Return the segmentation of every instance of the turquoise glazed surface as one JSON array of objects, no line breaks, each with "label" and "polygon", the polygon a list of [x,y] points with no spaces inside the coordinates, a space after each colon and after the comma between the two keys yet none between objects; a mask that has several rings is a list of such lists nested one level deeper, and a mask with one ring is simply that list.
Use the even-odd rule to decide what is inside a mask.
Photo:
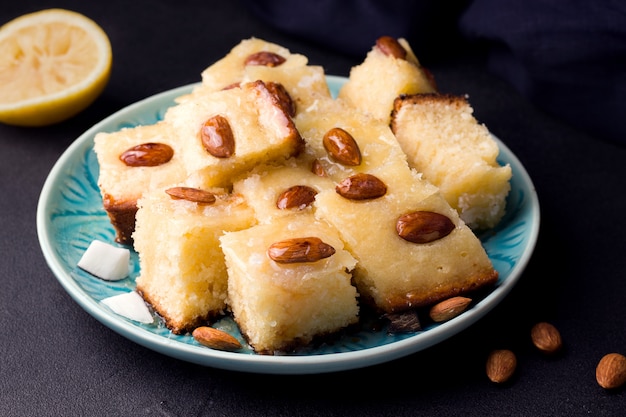
[{"label": "turquoise glazed surface", "polygon": [[[93,139],[97,132],[111,132],[141,124],[152,124],[161,119],[166,109],[175,104],[175,98],[191,91],[195,84],[168,91],[143,100],[117,112],[91,128],[78,138],[57,161],[42,189],[37,212],[37,227],[41,248],[48,264],[62,286],[79,305],[104,325],[135,342],[166,355],[201,365],[239,371],[279,374],[307,374],[337,371],[369,366],[402,357],[434,345],[468,327],[482,317],[504,298],[519,279],[532,254],[539,231],[539,204],[533,184],[525,169],[512,152],[496,137],[501,150],[499,163],[511,165],[513,173],[505,218],[496,229],[479,237],[499,274],[499,280],[495,288],[463,314],[447,322],[428,326],[416,333],[390,334],[385,331],[364,329],[344,336],[333,342],[294,353],[277,356],[259,355],[247,347],[238,352],[226,352],[209,349],[200,345],[189,335],[173,335],[156,316],[153,324],[141,324],[115,314],[100,301],[105,298],[133,290],[139,271],[137,254],[131,250],[131,273],[128,278],[115,282],[103,281],[76,267],[77,263],[92,240],[97,239],[113,244],[115,233],[103,208],[97,183],[99,168],[93,148]],[[231,318],[224,318],[214,326],[224,329],[246,343]],[[345,78],[328,76],[327,81],[332,93],[336,95]]]}]

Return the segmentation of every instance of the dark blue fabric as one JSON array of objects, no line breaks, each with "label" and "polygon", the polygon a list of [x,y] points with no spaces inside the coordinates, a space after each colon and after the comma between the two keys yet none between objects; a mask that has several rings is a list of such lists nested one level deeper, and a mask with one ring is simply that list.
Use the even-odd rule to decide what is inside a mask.
[{"label": "dark blue fabric", "polygon": [[626,144],[626,2],[619,0],[586,1],[508,0],[505,8],[500,0],[475,0],[460,19],[460,30],[466,37],[487,42],[489,46],[489,66],[491,70],[506,79],[534,103],[548,112],[561,118],[595,136]]},{"label": "dark blue fabric", "polygon": [[442,43],[448,43],[449,39],[455,38],[457,32],[456,23],[463,8],[468,4],[468,0],[449,0],[444,2],[433,0],[396,0],[392,1],[370,0],[347,0],[343,1],[327,0],[301,2],[282,0],[242,0],[256,15],[278,29],[304,39],[321,44],[357,58],[362,58],[371,48],[376,38],[383,35],[413,39],[416,44],[411,46],[422,56],[436,52],[442,48]]},{"label": "dark blue fabric", "polygon": [[443,2],[402,0],[396,1],[366,0],[302,2],[292,2],[281,0],[247,0],[251,10],[278,29],[308,40],[329,45],[341,52],[362,58],[380,34],[407,38],[421,61],[428,65],[475,46],[477,51],[487,52],[489,69],[507,80],[535,105],[596,137],[626,144],[626,35],[626,2],[622,0],[585,1],[581,0],[484,0]]}]

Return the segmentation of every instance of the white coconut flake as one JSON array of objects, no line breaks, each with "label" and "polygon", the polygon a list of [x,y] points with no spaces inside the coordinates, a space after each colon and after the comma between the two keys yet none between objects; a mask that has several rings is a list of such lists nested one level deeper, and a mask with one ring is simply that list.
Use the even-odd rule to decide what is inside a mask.
[{"label": "white coconut flake", "polygon": [[130,257],[130,249],[119,247],[97,240],[93,240],[77,264],[78,267],[102,279],[110,281],[117,281],[125,278],[129,275],[130,269],[129,265]]},{"label": "white coconut flake", "polygon": [[117,314],[132,320],[147,324],[152,323],[154,319],[141,296],[137,292],[134,291],[125,293],[103,299],[102,302],[104,304]]}]

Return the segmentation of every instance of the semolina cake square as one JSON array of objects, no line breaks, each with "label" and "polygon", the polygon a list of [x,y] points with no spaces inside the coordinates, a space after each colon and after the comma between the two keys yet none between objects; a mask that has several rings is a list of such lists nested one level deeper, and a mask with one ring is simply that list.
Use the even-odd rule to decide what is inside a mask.
[{"label": "semolina cake square", "polygon": [[[175,182],[182,181],[187,175],[182,158],[182,149],[171,126],[163,121],[155,124],[125,128],[111,133],[99,132],[94,139],[94,149],[99,165],[99,172],[98,183],[103,201],[103,206],[109,217],[112,224],[116,231],[116,240],[120,243],[132,245],[132,233],[134,229],[137,201],[145,191]],[[162,144],[168,146],[173,152],[173,156],[169,160],[155,166],[147,165],[127,165],[120,157],[125,151],[144,144]]]},{"label": "semolina cake square", "polygon": [[271,223],[274,218],[296,214],[312,214],[314,198],[316,194],[325,189],[334,188],[334,183],[329,178],[316,175],[311,171],[310,161],[300,158],[291,158],[281,166],[260,166],[256,168],[245,178],[236,182],[233,187],[234,192],[242,194],[253,208],[259,223]]},{"label": "semolina cake square", "polygon": [[[226,55],[203,70],[201,74],[202,82],[192,93],[177,98],[177,102],[183,102],[193,98],[196,94],[203,95],[207,92],[229,88],[240,83],[244,80],[246,68],[254,66],[269,66],[287,69],[306,66],[309,59],[304,55],[293,53],[283,46],[254,37],[243,40],[229,51]],[[255,54],[263,54],[266,53],[273,54],[283,59],[282,63],[270,59],[265,65],[261,65],[262,61],[250,62],[249,59]],[[255,81],[262,78],[255,78],[248,81]]]},{"label": "semolina cake square", "polygon": [[[275,354],[303,346],[320,337],[334,334],[347,327],[357,323],[359,310],[356,289],[351,284],[351,271],[357,262],[344,247],[336,231],[326,223],[317,221],[311,216],[294,215],[277,218],[271,223],[259,225],[241,231],[225,233],[220,239],[228,270],[228,302],[234,318],[245,338],[258,354]],[[334,248],[335,252],[331,256],[307,262],[285,263],[278,262],[268,257],[268,249],[275,244],[288,239],[315,237]]]},{"label": "semolina cake square", "polygon": [[[318,65],[308,65],[308,58],[302,54],[291,53],[286,47],[257,38],[249,38],[242,41],[221,59],[202,71],[202,83],[192,91],[192,94],[177,98],[178,103],[192,99],[197,95],[203,95],[208,92],[231,88],[236,85],[243,83],[261,80],[267,83],[272,82],[282,85],[296,104],[296,108],[308,106],[318,95],[330,97],[330,91],[326,83],[324,68]],[[265,53],[273,54],[285,60],[282,62],[268,60],[264,64],[262,59],[255,62],[246,62],[252,55]]]},{"label": "semolina cake square", "polygon": [[510,191],[511,168],[508,164],[503,166],[498,163],[499,147],[485,125],[479,123],[473,115],[473,109],[466,97],[442,94],[419,94],[398,97],[395,101],[391,126],[398,141],[408,156],[409,164],[424,175],[430,181],[439,187],[449,204],[459,212],[462,219],[474,230],[490,229],[497,225],[505,213],[506,199]]},{"label": "semolina cake square", "polygon": [[247,65],[256,65],[248,61],[251,55],[261,53],[269,53],[278,55],[285,61],[281,63],[276,62],[269,65],[279,67],[288,68],[304,66],[308,64],[308,58],[302,54],[292,53],[286,47],[254,37],[243,40],[221,59],[211,65],[202,72],[202,85],[210,87],[214,89],[221,89],[235,83],[241,82]]},{"label": "semolina cake square", "polygon": [[387,37],[381,37],[388,42],[393,42],[404,51],[405,57],[394,56],[385,51],[380,44],[380,38],[368,53],[362,63],[351,69],[348,80],[339,91],[338,97],[365,112],[370,114],[388,124],[393,106],[394,99],[401,94],[433,93],[437,90],[432,74],[422,67],[407,41],[403,38],[395,39]]},{"label": "semolina cake square", "polygon": [[148,192],[140,199],[134,236],[135,248],[139,254],[140,274],[136,280],[137,290],[164,320],[168,328],[175,334],[184,333],[207,321],[224,313],[226,309],[227,287],[227,272],[223,254],[219,245],[219,237],[226,231],[233,231],[249,227],[255,223],[254,214],[241,195],[230,195],[219,189],[207,190],[215,193],[215,203],[204,204],[182,198],[174,198],[165,191],[174,187],[164,189],[155,189]]},{"label": "semolina cake square", "polygon": [[[387,184],[387,192],[383,197],[367,200],[353,200],[344,198],[333,190],[323,191],[316,196],[315,215],[333,225],[340,233],[346,247],[358,261],[353,276],[362,301],[376,310],[388,313],[400,312],[430,305],[449,297],[469,292],[496,282],[498,275],[479,240],[458,216],[433,185],[421,178],[419,174],[399,165],[389,165],[375,174]],[[425,243],[414,243],[400,237],[397,229],[400,216],[423,211],[442,214],[452,222],[453,228],[447,236]]]},{"label": "semolina cake square", "polygon": [[[388,125],[362,112],[340,99],[319,99],[315,105],[298,113],[294,121],[306,143],[306,147],[300,159],[313,161],[319,165],[323,175],[338,183],[350,175],[361,172],[366,172],[388,164],[399,164],[408,168],[406,156]],[[358,147],[361,158],[361,162],[357,165],[346,165],[335,160],[324,145],[324,137],[330,130],[340,128],[350,135]]]},{"label": "semolina cake square", "polygon": [[[237,87],[196,96],[168,109],[164,118],[176,130],[180,143],[184,150],[183,161],[191,179],[197,186],[208,187],[230,187],[234,179],[260,163],[278,162],[298,154],[305,145],[291,118],[284,110],[275,94],[269,91],[263,81],[254,81]],[[207,132],[220,139],[231,137],[232,147],[227,147],[233,152],[229,155],[217,155],[208,148],[203,137]],[[227,126],[221,130],[207,125],[218,118],[225,121],[221,126]]]}]

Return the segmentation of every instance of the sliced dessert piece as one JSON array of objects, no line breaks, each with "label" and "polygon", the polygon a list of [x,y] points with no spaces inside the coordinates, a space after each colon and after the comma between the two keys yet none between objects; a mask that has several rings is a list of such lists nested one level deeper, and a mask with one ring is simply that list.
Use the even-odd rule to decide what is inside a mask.
[{"label": "sliced dessert piece", "polygon": [[202,96],[198,95],[171,108],[165,113],[165,120],[171,123],[177,134],[180,145],[184,148],[183,157],[185,166],[194,183],[202,187],[230,187],[234,179],[259,164],[284,160],[300,152],[304,143],[291,118],[285,111],[276,94],[269,90],[264,82],[256,81],[229,89],[211,92]]},{"label": "sliced dessert piece", "polygon": [[466,293],[495,283],[498,275],[479,240],[458,216],[433,185],[422,179],[418,174],[396,163],[372,172],[386,185],[385,195],[366,199],[355,199],[344,196],[334,190],[321,191],[316,197],[315,210],[316,216],[330,223],[339,231],[347,249],[354,255],[358,262],[354,272],[354,280],[363,302],[382,312],[395,313],[430,305],[449,297]]},{"label": "sliced dessert piece", "polygon": [[297,108],[307,107],[313,103],[317,96],[330,97],[330,91],[327,84],[323,67],[308,65],[308,58],[304,55],[292,53],[284,47],[258,38],[250,38],[242,41],[225,56],[207,68],[202,73],[202,83],[193,90],[191,94],[177,98],[177,102],[193,100],[195,96],[203,96],[209,92],[232,88],[243,83],[261,80],[274,90],[281,90],[286,96],[285,100],[291,101],[287,105],[292,108],[288,113],[293,116]]},{"label": "sliced dessert piece", "polygon": [[253,170],[248,177],[235,183],[233,188],[235,192],[242,194],[254,209],[259,223],[271,223],[276,217],[289,216],[296,214],[311,214],[314,200],[317,193],[325,189],[334,188],[334,184],[329,178],[316,175],[311,170],[310,163],[292,157],[284,166],[260,166]]},{"label": "sliced dessert piece", "polygon": [[153,125],[144,125],[126,128],[111,133],[99,132],[94,139],[94,148],[99,166],[99,174],[98,183],[105,209],[116,232],[116,242],[131,245],[138,199],[147,190],[183,180],[187,175],[182,159],[181,147],[171,126],[164,122],[159,122]]},{"label": "sliced dessert piece", "polygon": [[219,238],[224,232],[246,228],[254,224],[254,213],[241,196],[226,194],[220,189],[203,190],[187,187],[183,184],[149,191],[139,201],[134,239],[135,247],[139,255],[140,274],[136,281],[137,290],[164,320],[168,328],[175,334],[184,333],[225,312],[227,292],[227,273],[223,254],[219,246]]},{"label": "sliced dessert piece", "polygon": [[278,67],[287,68],[302,67],[307,65],[308,59],[305,55],[291,53],[286,47],[257,38],[252,37],[243,40],[229,51],[226,55],[206,68],[201,74],[202,78],[201,84],[194,89],[191,94],[185,95],[176,99],[179,103],[193,98],[196,92],[202,95],[207,92],[220,90],[229,88],[242,82],[247,67]]},{"label": "sliced dessert piece", "polygon": [[253,37],[248,39],[243,40],[221,59],[205,69],[202,73],[202,84],[210,87],[214,89],[221,89],[228,86],[242,81],[246,67],[251,66],[280,67],[287,68],[307,65],[309,59],[305,56],[300,54],[292,53],[286,47],[258,38]]},{"label": "sliced dessert piece", "polygon": [[315,221],[312,216],[294,215],[275,219],[271,224],[258,225],[248,229],[224,234],[220,239],[228,270],[228,302],[234,318],[244,336],[257,353],[271,354],[303,346],[320,337],[330,335],[358,322],[357,290],[351,285],[351,271],[355,265],[355,260],[345,249],[335,230],[323,222]]},{"label": "sliced dessert piece", "polygon": [[496,226],[505,213],[506,198],[510,190],[511,168],[508,164],[503,166],[498,163],[499,147],[484,124],[479,124],[473,114],[473,109],[466,97],[440,94],[419,94],[398,97],[395,101],[391,124],[393,132],[408,157],[409,163],[440,189],[442,193],[451,206],[458,210],[462,219],[474,230],[488,229]]},{"label": "sliced dessert piece", "polygon": [[437,89],[431,73],[422,67],[407,41],[402,38],[397,39],[387,36],[379,38],[362,63],[351,69],[348,80],[340,90],[338,97],[347,101],[356,107],[380,119],[385,123],[389,124],[394,99],[401,94],[434,93]]},{"label": "sliced dessert piece", "polygon": [[364,113],[340,99],[320,99],[315,105],[298,113],[294,121],[306,143],[305,152],[298,158],[311,167],[317,174],[326,176],[338,184],[349,176],[356,173],[365,173],[390,164],[398,164],[408,170],[406,157],[389,126],[377,119]]}]

